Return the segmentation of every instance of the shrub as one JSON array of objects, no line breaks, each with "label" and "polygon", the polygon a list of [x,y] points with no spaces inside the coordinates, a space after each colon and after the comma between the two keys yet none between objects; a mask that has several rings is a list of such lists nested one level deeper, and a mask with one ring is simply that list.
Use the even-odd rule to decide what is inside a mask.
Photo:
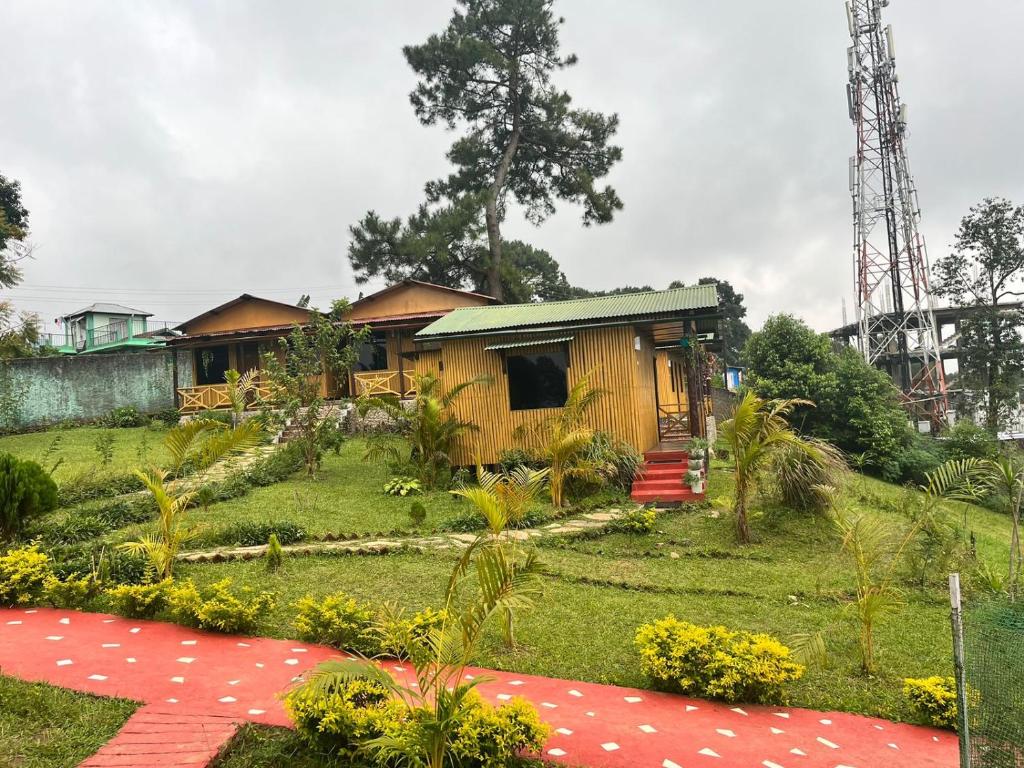
[{"label": "shrub", "polygon": [[104,535],[111,529],[107,522],[92,514],[71,514],[60,520],[56,520],[37,529],[39,536],[49,544],[72,544],[95,539]]},{"label": "shrub", "polygon": [[621,517],[609,524],[609,529],[619,532],[643,534],[654,532],[656,521],[656,511],[648,506],[628,511]]},{"label": "shrub", "polygon": [[641,669],[658,687],[672,691],[729,701],[744,701],[754,703],[768,703],[780,701],[783,696],[783,685],[802,676],[804,667],[790,660],[790,650],[771,635],[729,630],[722,626],[703,627],[680,621],[670,616],[638,628],[635,640],[641,659]]},{"label": "shrub", "polygon": [[195,418],[214,421],[228,425],[232,425],[232,412],[229,410],[207,409],[195,415]]},{"label": "shrub", "polygon": [[107,525],[108,529],[112,530],[149,521],[155,516],[156,508],[151,498],[147,496],[128,500],[118,500],[99,507],[92,512],[95,517]]},{"label": "shrub", "polygon": [[803,512],[825,512],[832,504],[832,492],[839,488],[848,469],[843,453],[827,442],[807,437],[804,445],[792,445],[784,447],[774,456],[769,469],[780,501],[788,507]]},{"label": "shrub", "polygon": [[133,585],[121,584],[106,590],[105,594],[110,602],[112,610],[116,613],[131,618],[152,618],[166,606],[168,593],[173,584],[172,578],[154,583]]},{"label": "shrub", "polygon": [[279,540],[275,533],[271,533],[267,543],[266,557],[265,558],[268,571],[275,572],[282,567],[284,554]]},{"label": "shrub", "polygon": [[958,460],[973,458],[994,458],[998,452],[998,444],[994,437],[985,429],[965,419],[961,419],[942,433],[942,443],[945,454],[949,459]]},{"label": "shrub", "polygon": [[374,628],[375,611],[371,606],[360,603],[342,592],[318,600],[308,595],[295,602],[297,614],[292,623],[302,640],[330,645],[342,649],[352,650],[367,654],[375,654],[380,646]]},{"label": "shrub", "polygon": [[276,536],[279,543],[285,545],[299,542],[306,538],[308,532],[300,525],[292,521],[261,521],[245,520],[232,523],[223,527],[209,531],[202,536],[203,541],[212,546],[256,546],[267,543],[271,535]]},{"label": "shrub", "polygon": [[23,548],[10,550],[5,554],[0,556],[0,605],[19,605],[32,604],[44,595],[47,579],[52,577],[51,561],[47,554],[40,552],[37,544]]},{"label": "shrub", "polygon": [[428,607],[408,618],[402,610],[390,604],[385,604],[379,611],[373,628],[374,642],[379,654],[392,657],[405,658],[411,649],[422,648],[423,642],[431,632],[441,628],[448,618],[446,610],[435,610]]},{"label": "shrub", "polygon": [[609,483],[623,490],[631,489],[635,476],[643,464],[643,457],[633,446],[605,432],[598,431],[594,433],[589,446],[584,453],[584,458],[604,468],[604,473]]},{"label": "shrub", "polygon": [[113,409],[99,421],[103,426],[114,428],[127,428],[144,426],[147,420],[134,406],[124,406]]},{"label": "shrub", "polygon": [[20,534],[29,520],[54,509],[57,503],[57,486],[51,478],[36,461],[21,460],[10,454],[0,454],[0,539],[10,539]]},{"label": "shrub", "polygon": [[419,480],[411,477],[397,477],[388,481],[383,488],[385,494],[392,496],[405,496],[421,493],[421,484]]},{"label": "shrub", "polygon": [[499,455],[497,466],[501,473],[507,474],[521,466],[531,469],[542,469],[547,465],[534,454],[526,449],[518,447],[502,451]]},{"label": "shrub", "polygon": [[903,692],[915,709],[926,717],[929,723],[937,727],[954,729],[957,725],[957,697],[955,681],[950,677],[933,676],[921,679],[904,679]]},{"label": "shrub", "polygon": [[[345,681],[316,686],[303,686],[292,691],[285,699],[285,707],[301,736],[314,747],[349,760],[376,766],[393,766],[397,757],[423,757],[419,751],[426,740],[415,732],[432,724],[430,716],[421,716],[422,708],[405,708],[381,683],[363,678],[353,678]],[[497,708],[485,703],[477,692],[470,692],[457,712],[446,763],[466,768],[495,768],[517,764],[522,753],[539,753],[550,731],[530,704],[519,697]],[[387,747],[367,742],[387,736]]]},{"label": "shrub", "polygon": [[45,580],[43,588],[45,600],[56,608],[76,609],[81,607],[98,592],[98,585],[93,577],[89,575],[80,577],[72,576],[63,580],[51,575]]},{"label": "shrub", "polygon": [[74,506],[90,500],[112,497],[134,492],[142,489],[143,485],[136,475],[128,473],[122,474],[110,474],[88,471],[77,475],[62,483],[58,492],[58,506],[63,507]]},{"label": "shrub", "polygon": [[157,421],[168,427],[173,427],[179,424],[181,416],[180,412],[174,408],[167,408],[153,414],[152,418]]},{"label": "shrub", "polygon": [[549,734],[550,728],[542,722],[536,710],[526,701],[518,697],[498,707],[494,707],[484,702],[476,692],[472,692],[466,709],[459,720],[450,749],[453,764],[468,766],[509,766],[520,753],[539,754]]},{"label": "shrub", "polygon": [[257,592],[248,586],[232,592],[232,579],[226,578],[213,584],[199,588],[189,580],[172,586],[168,589],[167,603],[173,618],[180,623],[205,629],[227,633],[251,634],[257,631],[266,615],[276,607],[276,600],[273,594],[268,592]]},{"label": "shrub", "polygon": [[318,686],[302,686],[292,691],[285,697],[284,706],[301,737],[317,749],[351,759],[361,752],[363,742],[394,732],[406,715],[402,704],[392,698],[388,689],[378,682],[356,678],[343,683]]},{"label": "shrub", "polygon": [[940,466],[944,461],[942,444],[933,438],[908,429],[905,438],[905,446],[898,456],[897,461],[899,472],[898,477],[885,479],[899,480],[920,485],[928,483],[928,475]]},{"label": "shrub", "polygon": [[421,526],[427,517],[427,511],[422,502],[416,501],[411,504],[409,512],[410,519],[414,526]]},{"label": "shrub", "polygon": [[253,463],[242,473],[248,483],[254,486],[261,487],[271,485],[286,479],[302,468],[304,463],[301,451],[293,445],[287,443],[284,448],[280,448],[264,458]]}]

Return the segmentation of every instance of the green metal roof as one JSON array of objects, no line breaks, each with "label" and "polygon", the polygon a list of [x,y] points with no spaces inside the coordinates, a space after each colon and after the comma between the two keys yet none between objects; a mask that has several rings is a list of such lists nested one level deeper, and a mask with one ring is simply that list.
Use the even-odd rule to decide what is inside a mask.
[{"label": "green metal roof", "polygon": [[550,302],[470,307],[455,309],[417,333],[417,338],[486,333],[536,326],[559,326],[653,316],[699,310],[718,310],[717,288],[712,284],[665,290]]},{"label": "green metal roof", "polygon": [[536,339],[527,341],[523,341],[489,345],[485,347],[485,351],[503,350],[562,343],[568,342],[573,340],[574,336],[561,336],[563,337]]}]

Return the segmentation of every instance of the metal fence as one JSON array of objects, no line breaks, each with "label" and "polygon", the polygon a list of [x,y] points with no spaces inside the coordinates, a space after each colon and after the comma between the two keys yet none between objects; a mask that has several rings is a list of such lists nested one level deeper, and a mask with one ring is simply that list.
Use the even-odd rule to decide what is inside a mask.
[{"label": "metal fence", "polygon": [[[1024,601],[1011,602],[1005,597],[973,602],[962,611],[962,659],[957,663],[959,701],[966,702],[960,714],[961,768],[1021,768],[1024,764]],[[954,645],[956,650],[957,607],[954,599]]]}]

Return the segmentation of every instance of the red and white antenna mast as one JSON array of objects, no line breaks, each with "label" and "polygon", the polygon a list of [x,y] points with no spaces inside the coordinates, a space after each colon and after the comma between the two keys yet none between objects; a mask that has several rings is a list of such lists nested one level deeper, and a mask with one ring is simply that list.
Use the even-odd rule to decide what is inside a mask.
[{"label": "red and white antenna mast", "polygon": [[848,96],[850,116],[856,128],[857,142],[856,155],[850,161],[850,187],[853,203],[855,273],[858,301],[859,347],[866,360],[889,373],[918,419],[929,419],[934,425],[944,421],[948,405],[938,337],[929,287],[929,265],[924,241],[919,232],[920,207],[906,152],[907,112],[900,99],[892,28],[882,24],[882,10],[889,0],[850,0],[846,5],[852,45],[848,50]]}]

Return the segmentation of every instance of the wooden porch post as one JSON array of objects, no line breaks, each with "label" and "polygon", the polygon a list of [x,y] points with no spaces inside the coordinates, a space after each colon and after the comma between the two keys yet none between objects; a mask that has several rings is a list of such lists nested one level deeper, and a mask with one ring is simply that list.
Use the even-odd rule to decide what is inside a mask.
[{"label": "wooden porch post", "polygon": [[402,353],[403,339],[403,335],[401,329],[396,329],[394,332],[395,335],[398,361],[398,381],[399,399],[405,398],[406,390],[404,379],[404,362]]}]

